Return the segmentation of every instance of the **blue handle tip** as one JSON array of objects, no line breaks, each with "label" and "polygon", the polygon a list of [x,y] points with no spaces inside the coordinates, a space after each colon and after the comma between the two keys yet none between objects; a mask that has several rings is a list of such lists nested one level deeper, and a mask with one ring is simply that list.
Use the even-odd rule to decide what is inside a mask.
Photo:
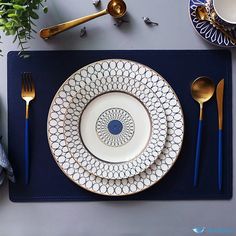
[{"label": "blue handle tip", "polygon": [[197,187],[198,183],[199,168],[200,156],[201,145],[202,129],[202,120],[199,120],[198,127],[197,142],[196,151],[195,162],[194,169],[194,173],[193,186],[196,187]]}]

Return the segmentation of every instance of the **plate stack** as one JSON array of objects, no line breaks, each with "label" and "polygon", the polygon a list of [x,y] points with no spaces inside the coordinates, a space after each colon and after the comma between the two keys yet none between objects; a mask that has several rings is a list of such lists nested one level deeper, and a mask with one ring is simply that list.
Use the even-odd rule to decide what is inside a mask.
[{"label": "plate stack", "polygon": [[48,116],[48,141],[54,158],[61,170],[74,182],[85,189],[98,194],[114,196],[123,196],[137,193],[146,189],[156,183],[168,172],[175,162],[179,154],[183,142],[184,128],[183,114],[180,103],[175,93],[166,80],[153,70],[148,67],[136,62],[120,59],[108,59],[102,61],[98,61],[81,68],[68,78],[60,88],[53,99]]}]

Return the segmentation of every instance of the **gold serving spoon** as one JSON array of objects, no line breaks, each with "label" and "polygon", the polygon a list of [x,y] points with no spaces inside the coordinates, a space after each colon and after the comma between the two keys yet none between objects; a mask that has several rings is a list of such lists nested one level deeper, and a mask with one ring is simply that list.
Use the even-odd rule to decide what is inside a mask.
[{"label": "gold serving spoon", "polygon": [[125,2],[122,0],[111,0],[108,4],[106,9],[103,10],[99,12],[83,17],[70,21],[53,26],[46,28],[42,29],[39,33],[40,35],[43,39],[47,39],[62,32],[86,22],[98,17],[108,14],[115,18],[119,18],[124,16],[126,12],[127,8]]},{"label": "gold serving spoon", "polygon": [[200,107],[199,121],[198,128],[197,142],[196,151],[195,161],[194,172],[194,178],[193,183],[194,187],[197,187],[199,168],[200,153],[201,147],[202,125],[203,115],[203,104],[209,100],[213,95],[215,90],[215,86],[213,82],[209,78],[205,77],[200,77],[193,81],[191,88],[191,93],[194,100],[199,103]]},{"label": "gold serving spoon", "polygon": [[218,22],[216,22],[215,18],[216,14],[215,12],[211,12],[209,16],[209,14],[205,6],[201,5],[196,8],[196,17],[200,20],[204,21],[208,21],[214,25],[226,36],[235,44],[236,44],[236,39],[229,34]]}]

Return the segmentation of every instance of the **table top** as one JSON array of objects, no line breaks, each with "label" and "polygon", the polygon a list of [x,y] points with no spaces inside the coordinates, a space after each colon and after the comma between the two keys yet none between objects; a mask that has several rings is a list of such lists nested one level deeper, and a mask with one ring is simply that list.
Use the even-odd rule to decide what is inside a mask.
[{"label": "table top", "polygon": [[[233,235],[236,231],[235,222],[236,202],[235,197],[229,201],[147,201],[125,202],[76,202],[54,203],[13,203],[9,201],[7,183],[0,191],[0,235],[46,235],[64,235],[68,232],[71,236],[78,235],[158,235],[194,235],[192,228],[199,226],[205,227],[211,231],[229,232]],[[30,43],[31,50],[92,50],[151,49],[218,49],[201,39],[194,30],[189,19],[188,8],[189,0],[178,1],[166,0],[157,1],[153,0],[145,1],[127,0],[129,23],[123,25],[119,28],[114,26],[114,20],[108,15],[85,24],[87,31],[87,37],[83,38],[79,37],[81,25],[48,41],[44,41],[37,36]],[[47,15],[41,15],[37,29],[76,18],[96,11],[91,1],[80,0],[74,1],[70,0],[64,1],[60,0],[54,1],[47,1],[49,11]],[[7,55],[8,51],[18,49],[12,43],[12,37],[3,37],[1,47],[5,56],[0,58],[0,69],[1,73],[0,84],[0,129],[3,133],[3,137],[7,137]],[[141,17],[147,16],[159,23],[159,27],[150,27],[144,24]],[[233,80],[236,78],[236,50],[231,48],[233,68]],[[233,100],[234,100],[236,88],[233,81]],[[107,0],[102,0],[102,7],[106,6]],[[235,179],[234,175],[234,189],[233,196],[235,196]],[[235,110],[235,104],[233,104],[233,114]],[[235,121],[233,124],[235,136]],[[6,147],[8,141],[4,140]],[[234,161],[234,171],[236,166]]]}]

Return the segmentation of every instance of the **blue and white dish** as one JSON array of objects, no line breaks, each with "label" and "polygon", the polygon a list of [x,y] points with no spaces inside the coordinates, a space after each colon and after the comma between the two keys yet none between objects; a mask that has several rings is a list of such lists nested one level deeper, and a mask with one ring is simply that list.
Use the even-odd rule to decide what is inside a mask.
[{"label": "blue and white dish", "polygon": [[[98,74],[94,71],[90,74],[87,70],[86,77],[82,75],[85,70],[78,70],[72,77],[81,80],[78,84],[80,88],[76,95],[69,103],[64,120],[64,128],[65,140],[70,151],[77,162],[90,172],[100,177],[115,179],[119,179],[132,176],[144,170],[152,164],[161,152],[165,143],[167,132],[167,126],[166,115],[157,95],[152,92],[149,86],[134,78],[126,76],[119,76],[118,67],[119,62],[113,61],[114,67],[112,75],[103,76],[109,70],[101,68]],[[87,81],[89,77],[92,81]],[[90,68],[94,67],[91,64]],[[138,75],[142,78],[141,74]]]},{"label": "blue and white dish", "polygon": [[210,6],[210,11],[215,13],[215,19],[218,23],[224,27],[229,28],[235,28],[236,26],[236,13],[235,15],[236,9],[236,1],[234,0],[223,0],[225,1],[219,0],[209,0]]},{"label": "blue and white dish", "polygon": [[109,59],[93,63],[80,69],[67,79],[55,96],[50,108],[48,119],[48,140],[53,155],[58,165],[69,178],[80,186],[90,191],[105,195],[119,196],[132,194],[143,190],[157,182],[169,170],[176,160],[182,145],[184,127],[182,110],[177,97],[169,85],[158,73],[147,67],[136,62],[116,59]]},{"label": "blue and white dish", "polygon": [[[189,8],[191,23],[192,21],[193,26],[200,36],[209,42],[217,46],[226,47],[234,47],[236,46],[234,42],[233,42],[226,36],[214,25],[207,21],[203,21],[199,20],[196,16],[196,10],[197,6],[201,5],[205,5],[208,11],[210,11],[211,5],[211,0],[190,0]],[[236,39],[236,31],[235,27],[227,27],[224,29]]]}]

